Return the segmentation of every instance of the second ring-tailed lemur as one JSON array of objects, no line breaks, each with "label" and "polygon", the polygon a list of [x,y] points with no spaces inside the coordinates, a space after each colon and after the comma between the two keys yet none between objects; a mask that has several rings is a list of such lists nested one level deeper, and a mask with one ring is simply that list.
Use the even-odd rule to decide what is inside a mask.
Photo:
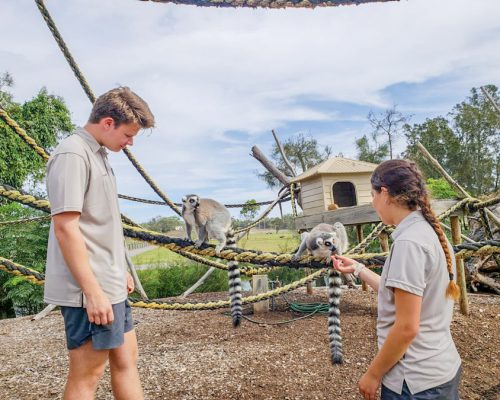
[{"label": "second ring-tailed lemur", "polygon": [[[333,226],[325,223],[321,223],[316,226],[309,232],[302,233],[301,237],[302,241],[300,246],[293,258],[294,262],[298,260],[306,249],[315,257],[320,257],[329,262],[332,254],[338,254],[340,255],[348,249],[348,238],[345,228],[342,223],[337,222]],[[329,308],[328,325],[329,341],[333,364],[340,364],[343,362],[341,330],[340,325],[340,312],[339,307],[341,290],[340,289],[341,281],[340,274],[334,268],[330,268],[329,273]],[[352,277],[346,275],[346,279],[352,281]]]},{"label": "second ring-tailed lemur", "polygon": [[186,228],[186,233],[189,240],[192,240],[191,236],[193,228],[197,230],[198,239],[195,243],[195,247],[199,247],[210,239],[215,239],[219,242],[216,246],[215,251],[218,256],[220,252],[226,245],[234,245],[234,241],[229,240],[233,234],[231,228],[231,216],[226,207],[213,199],[201,198],[193,193],[182,197],[182,216],[185,222]]}]

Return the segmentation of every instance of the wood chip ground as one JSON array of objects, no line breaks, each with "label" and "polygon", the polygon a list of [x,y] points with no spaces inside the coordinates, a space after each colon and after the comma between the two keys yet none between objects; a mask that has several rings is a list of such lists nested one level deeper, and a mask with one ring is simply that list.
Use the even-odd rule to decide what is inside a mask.
[{"label": "wood chip ground", "polygon": [[[344,365],[331,366],[327,336],[326,315],[318,315],[286,325],[258,325],[244,320],[240,328],[234,330],[225,310],[186,312],[133,309],[140,349],[139,368],[146,399],[225,399],[323,399],[334,400],[360,399],[356,384],[376,352],[376,294],[359,290],[344,290],[342,294],[341,315],[343,333]],[[56,311],[40,321],[32,322],[29,317],[0,321],[0,399],[16,400],[35,399],[61,399],[67,368],[67,357],[61,314]],[[500,296],[472,295],[470,299],[471,316],[465,317],[456,311],[452,327],[452,333],[463,361],[464,373],[460,391],[462,400],[500,400]],[[267,322],[277,322],[299,316],[286,311],[286,300],[282,297],[277,300],[277,311],[250,317]],[[288,295],[287,300],[291,302],[326,302],[326,293],[320,289],[315,289],[315,295],[309,296],[300,290]],[[112,399],[108,368],[98,388],[97,399]],[[202,301],[227,298],[223,292],[191,295],[189,301]]]}]

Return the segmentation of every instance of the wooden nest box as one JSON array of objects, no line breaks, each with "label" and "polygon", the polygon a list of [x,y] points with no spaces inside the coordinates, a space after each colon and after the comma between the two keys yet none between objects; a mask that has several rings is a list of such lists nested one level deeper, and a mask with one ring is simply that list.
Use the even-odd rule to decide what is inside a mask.
[{"label": "wooden nest box", "polygon": [[371,189],[370,178],[377,165],[372,163],[349,159],[341,157],[332,157],[317,165],[291,180],[294,184],[300,184],[301,189],[300,194],[303,213],[304,216],[313,215],[337,208],[357,206],[371,203]]}]

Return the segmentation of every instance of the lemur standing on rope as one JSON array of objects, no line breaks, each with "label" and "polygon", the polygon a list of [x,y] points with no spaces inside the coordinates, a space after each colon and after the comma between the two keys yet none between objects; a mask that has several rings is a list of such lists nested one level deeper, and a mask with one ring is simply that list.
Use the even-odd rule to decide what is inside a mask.
[{"label": "lemur standing on rope", "polygon": [[[317,257],[328,258],[333,253],[332,246],[339,251],[343,252],[347,251],[349,245],[346,231],[344,225],[337,221],[334,225],[323,223],[321,223],[316,226],[309,232],[303,232],[301,235],[301,245],[292,259],[294,261],[298,261],[305,250],[307,249],[312,256]],[[351,274],[345,274],[344,277],[349,288],[355,288],[354,280]]]},{"label": "lemur standing on rope", "polygon": [[[326,262],[330,263],[330,258],[332,254],[342,255],[342,253],[348,249],[348,238],[345,228],[342,223],[337,222],[333,226],[325,223],[321,223],[316,226],[309,232],[305,232],[301,234],[302,242],[297,252],[293,257],[294,262],[298,260],[306,249],[309,251],[312,256],[323,258]],[[340,298],[340,289],[341,281],[340,274],[334,269],[330,267],[329,276],[329,309],[328,324],[329,340],[332,356],[332,364],[338,364],[342,363],[342,342],[340,324],[340,312],[339,308]]]},{"label": "lemur standing on rope", "polygon": [[231,240],[234,234],[231,228],[231,217],[229,212],[226,207],[213,199],[201,198],[193,193],[182,197],[182,216],[185,222],[187,238],[192,241],[191,234],[194,227],[197,231],[198,239],[195,243],[196,248],[200,247],[203,243],[207,243],[209,239],[215,239],[219,241],[215,249],[216,254],[220,256],[220,252],[226,245],[235,245],[234,240]]}]

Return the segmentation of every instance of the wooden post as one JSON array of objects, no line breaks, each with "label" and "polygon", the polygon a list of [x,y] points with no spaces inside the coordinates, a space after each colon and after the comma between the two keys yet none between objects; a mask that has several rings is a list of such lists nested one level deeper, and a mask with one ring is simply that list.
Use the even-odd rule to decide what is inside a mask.
[{"label": "wooden post", "polygon": [[[252,290],[254,295],[267,292],[268,290],[268,275],[252,275]],[[269,312],[269,300],[263,300],[253,304],[253,310],[254,314]]]},{"label": "wooden post", "polygon": [[[456,257],[457,279],[457,283],[460,289],[460,311],[465,315],[469,315],[469,307],[467,294],[466,287],[466,282],[465,278],[464,263],[462,257]],[[452,236],[452,240],[454,245],[458,245],[462,243],[461,236],[461,229],[459,220],[459,216],[450,216],[450,221]]]},{"label": "wooden post", "polygon": [[[356,229],[357,233],[358,244],[362,242],[364,238],[363,229],[363,225],[359,224],[360,225],[356,225]],[[362,280],[362,289],[363,291],[367,291],[367,286],[366,282]],[[361,251],[364,252],[364,251],[365,250]]]},{"label": "wooden post", "polygon": [[[314,293],[313,290],[313,284],[312,282],[308,282],[306,286],[306,292],[308,295],[312,295]],[[312,273],[310,268],[305,268],[304,271],[306,275],[306,276],[311,274]]]}]

